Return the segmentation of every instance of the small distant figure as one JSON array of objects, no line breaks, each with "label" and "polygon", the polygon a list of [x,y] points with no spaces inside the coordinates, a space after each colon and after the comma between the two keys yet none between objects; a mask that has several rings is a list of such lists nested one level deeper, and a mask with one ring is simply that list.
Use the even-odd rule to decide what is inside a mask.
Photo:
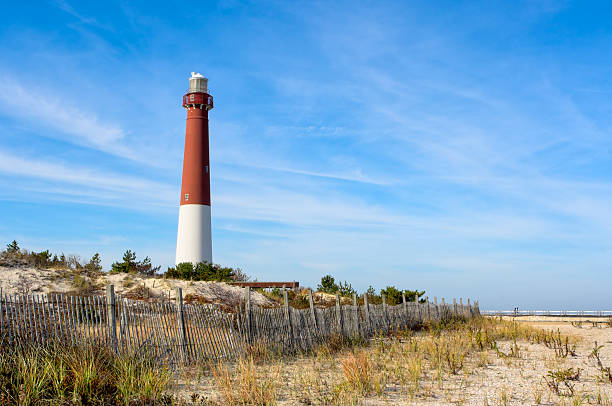
[{"label": "small distant figure", "polygon": [[514,308],[514,313],[515,317],[519,315],[519,308],[517,307]]}]

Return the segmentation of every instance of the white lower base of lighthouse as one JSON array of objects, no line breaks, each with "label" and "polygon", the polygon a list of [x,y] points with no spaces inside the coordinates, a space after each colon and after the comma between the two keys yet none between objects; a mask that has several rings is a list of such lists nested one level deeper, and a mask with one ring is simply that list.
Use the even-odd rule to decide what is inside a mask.
[{"label": "white lower base of lighthouse", "polygon": [[211,207],[207,205],[197,204],[185,204],[180,206],[179,213],[178,229],[176,253],[176,264],[187,262],[196,263],[206,261],[212,263],[211,215]]}]

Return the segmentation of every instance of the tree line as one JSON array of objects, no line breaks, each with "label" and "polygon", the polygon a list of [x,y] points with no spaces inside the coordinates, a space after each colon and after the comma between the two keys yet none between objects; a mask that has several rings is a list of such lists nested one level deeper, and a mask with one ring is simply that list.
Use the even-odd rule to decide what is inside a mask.
[{"label": "tree line", "polygon": [[[251,279],[241,268],[235,268],[204,262],[193,264],[188,262],[182,263],[167,268],[166,272],[160,275],[161,266],[154,266],[148,256],[138,261],[136,253],[127,249],[120,260],[113,262],[109,271],[110,274],[126,273],[139,275],[145,277],[162,276],[166,278],[197,281],[239,282]],[[56,268],[69,269],[86,275],[93,278],[101,275],[103,269],[99,253],[95,253],[88,261],[83,261],[78,255],[53,254],[48,250],[37,252],[21,248],[15,239],[0,253],[0,265],[8,264],[14,261],[40,269]],[[407,301],[417,301],[424,302],[423,296],[426,291],[399,289],[394,286],[388,286],[377,293],[371,285],[366,291],[369,301],[374,304],[381,303],[383,294],[388,304],[393,305],[402,303],[402,295],[405,295]],[[332,275],[324,275],[317,287],[317,291],[332,294],[339,294],[344,297],[350,297],[357,292],[348,281],[337,282]]]},{"label": "tree line", "polygon": [[[375,289],[371,285],[365,292],[370,303],[377,304],[382,302],[382,297],[384,294],[387,304],[394,305],[401,303],[405,294],[406,301],[413,302],[418,299],[421,303],[425,303],[425,299],[421,298],[425,293],[425,291],[403,289],[405,290],[399,289],[394,286],[388,286],[377,293]],[[357,293],[355,289],[347,281],[336,283],[335,278],[330,275],[326,275],[321,278],[321,282],[317,285],[317,291],[332,294],[340,294],[340,296],[349,297]]]}]

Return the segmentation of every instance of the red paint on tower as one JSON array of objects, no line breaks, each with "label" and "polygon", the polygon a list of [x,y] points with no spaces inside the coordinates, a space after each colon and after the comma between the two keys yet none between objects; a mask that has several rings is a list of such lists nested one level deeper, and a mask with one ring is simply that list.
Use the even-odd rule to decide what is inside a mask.
[{"label": "red paint on tower", "polygon": [[202,92],[189,92],[183,98],[183,105],[187,110],[187,119],[182,181],[180,205],[201,204],[210,206],[211,202],[210,195],[210,176],[208,110],[212,109],[213,105],[212,95]]}]

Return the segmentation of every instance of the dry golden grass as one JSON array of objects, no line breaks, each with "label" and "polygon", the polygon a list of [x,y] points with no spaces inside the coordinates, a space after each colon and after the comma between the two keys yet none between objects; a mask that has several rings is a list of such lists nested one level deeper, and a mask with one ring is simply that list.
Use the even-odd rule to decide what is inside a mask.
[{"label": "dry golden grass", "polygon": [[252,358],[239,359],[237,363],[233,368],[225,364],[219,364],[212,371],[218,390],[224,403],[228,405],[248,405],[263,406],[276,404],[279,381],[273,374],[263,374],[258,371]]},{"label": "dry golden grass", "polygon": [[[288,405],[301,404],[335,405],[372,404],[456,404],[468,405],[557,404],[609,404],[610,389],[604,385],[597,386],[599,392],[590,392],[580,389],[572,396],[558,396],[551,392],[542,379],[546,372],[537,374],[525,366],[525,362],[536,363],[542,368],[569,368],[564,364],[574,362],[559,346],[574,345],[580,341],[578,336],[567,336],[517,323],[498,319],[481,318],[470,321],[431,325],[419,332],[410,331],[392,336],[380,336],[365,344],[348,346],[339,339],[335,339],[300,357],[283,356],[266,351],[265,346],[255,345],[247,359],[239,361],[236,365],[215,365],[194,387],[209,394],[207,402],[218,405],[243,404],[265,405],[272,404]],[[515,371],[515,379],[523,380],[521,394],[511,379],[499,378],[499,383],[490,386],[487,382],[494,370],[505,375]],[[534,347],[540,350],[532,354]]]},{"label": "dry golden grass", "polygon": [[345,383],[350,389],[355,391],[360,395],[366,395],[370,393],[372,388],[370,365],[370,362],[367,354],[364,350],[359,349],[342,359],[341,364],[345,379]]}]

